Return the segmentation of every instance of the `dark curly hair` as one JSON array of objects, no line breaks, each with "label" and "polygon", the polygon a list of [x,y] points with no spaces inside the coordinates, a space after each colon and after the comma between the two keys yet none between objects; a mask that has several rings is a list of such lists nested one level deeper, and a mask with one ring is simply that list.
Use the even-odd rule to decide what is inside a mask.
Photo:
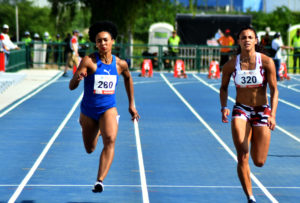
[{"label": "dark curly hair", "polygon": [[[246,30],[250,30],[254,32],[255,36],[255,38],[259,39],[258,38],[257,33],[255,29],[251,26],[245,26],[241,28],[237,35],[237,39],[239,39],[240,35],[242,32],[242,31]],[[262,53],[267,54],[267,52],[263,46],[259,43],[258,42],[255,46],[255,51],[258,52]],[[241,48],[239,44],[238,47],[235,52],[237,55],[241,53]]]},{"label": "dark curly hair", "polygon": [[90,41],[95,43],[95,39],[97,34],[100,32],[104,31],[110,33],[112,39],[116,39],[118,34],[116,25],[113,23],[109,21],[101,21],[94,23],[89,29],[89,37]]}]

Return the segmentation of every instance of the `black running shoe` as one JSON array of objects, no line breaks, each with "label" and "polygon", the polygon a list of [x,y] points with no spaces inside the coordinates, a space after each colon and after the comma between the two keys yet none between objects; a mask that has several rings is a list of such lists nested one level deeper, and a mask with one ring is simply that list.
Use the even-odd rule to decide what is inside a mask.
[{"label": "black running shoe", "polygon": [[104,186],[102,182],[98,181],[94,184],[94,187],[92,191],[95,193],[100,193],[104,190]]},{"label": "black running shoe", "polygon": [[251,199],[250,200],[249,198],[248,203],[255,203],[257,202]]}]

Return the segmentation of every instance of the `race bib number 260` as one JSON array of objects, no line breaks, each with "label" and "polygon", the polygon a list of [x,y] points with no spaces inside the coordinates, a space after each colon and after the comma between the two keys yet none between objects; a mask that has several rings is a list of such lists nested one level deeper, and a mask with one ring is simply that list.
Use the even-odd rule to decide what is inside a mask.
[{"label": "race bib number 260", "polygon": [[94,94],[113,94],[115,93],[116,81],[117,78],[116,75],[95,75],[94,90]]}]

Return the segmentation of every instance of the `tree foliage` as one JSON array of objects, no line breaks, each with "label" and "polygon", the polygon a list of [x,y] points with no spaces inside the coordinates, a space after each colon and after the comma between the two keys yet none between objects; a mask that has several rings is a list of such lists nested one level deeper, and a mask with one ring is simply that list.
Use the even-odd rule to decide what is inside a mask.
[{"label": "tree foliage", "polygon": [[277,32],[280,32],[285,42],[287,42],[287,32],[288,28],[292,25],[299,24],[300,22],[300,12],[294,12],[290,11],[287,7],[283,6],[285,7],[279,7],[274,11],[272,13],[254,12],[248,12],[248,14],[252,15],[253,18],[252,23],[254,27],[258,30],[265,30],[266,27],[270,27],[272,31],[273,30]]},{"label": "tree foliage", "polygon": [[90,23],[91,12],[90,9],[83,4],[76,0],[48,0],[51,4],[51,15],[52,19],[55,19],[55,27],[57,32],[59,33],[70,32],[75,29],[78,29],[82,31],[88,27]]},{"label": "tree foliage", "polygon": [[169,23],[175,27],[176,14],[179,13],[186,13],[189,11],[180,4],[178,5],[171,3],[171,1],[169,0],[156,0],[158,1],[151,3],[153,4],[148,4],[144,5],[143,9],[139,9],[137,12],[138,17],[135,22],[134,27],[134,35],[138,40],[142,40],[143,42],[147,42],[148,38],[148,31],[151,24],[159,22],[164,22]]},{"label": "tree foliage", "polygon": [[[115,0],[106,1],[100,0],[80,0],[76,1],[72,0],[49,0],[52,5],[52,16],[58,16],[59,19],[69,16],[71,21],[73,20],[77,13],[78,7],[82,10],[85,10],[82,16],[86,28],[91,24],[97,21],[102,20],[109,20],[113,22],[117,25],[119,33],[122,35],[128,35],[126,34],[134,28],[135,21],[138,17],[138,11],[142,9],[142,11],[145,4],[150,4],[156,0],[121,0],[123,1]],[[85,13],[88,13],[89,10],[91,14],[87,16],[90,17],[89,23],[87,18],[85,18]],[[72,12],[66,15],[65,16],[66,11]]]},{"label": "tree foliage", "polygon": [[21,39],[25,31],[29,31],[33,34],[34,33],[42,34],[46,31],[50,32],[54,32],[54,24],[51,19],[50,15],[50,11],[48,8],[44,8],[34,7],[30,1],[23,0],[18,2],[15,4],[11,4],[10,1],[2,1],[0,8],[0,16],[1,16],[0,20],[1,28],[3,24],[8,24],[10,28],[10,35],[14,38],[16,34],[16,6],[16,4],[18,8],[19,30],[20,39]]},{"label": "tree foliage", "polygon": [[[33,6],[32,1],[26,0],[0,0],[0,24],[1,28],[4,23],[10,25],[10,34],[15,36],[15,6],[17,5],[19,9],[19,22],[20,38],[25,31],[42,35],[46,30],[53,35],[57,33],[64,34],[62,33],[70,32],[74,29],[85,30],[93,23],[99,20],[110,20],[116,23],[118,27],[119,33],[125,37],[125,42],[129,32],[134,33],[134,38],[146,44],[148,37],[148,30],[151,24],[158,22],[166,22],[175,26],[176,13],[202,13],[205,11],[197,8],[197,0],[189,0],[190,5],[186,7],[178,3],[178,0],[95,0],[48,0],[51,4],[51,8],[41,8]],[[264,30],[269,26],[273,30],[281,32],[284,40],[286,41],[286,32],[289,26],[300,23],[300,12],[292,12],[286,7],[280,7],[271,13],[255,12],[248,11],[244,14],[252,15],[252,24],[256,30]],[[218,13],[226,14],[226,11],[218,11]],[[232,12],[229,14],[243,14],[236,12]],[[217,13],[212,11],[210,14]]]}]

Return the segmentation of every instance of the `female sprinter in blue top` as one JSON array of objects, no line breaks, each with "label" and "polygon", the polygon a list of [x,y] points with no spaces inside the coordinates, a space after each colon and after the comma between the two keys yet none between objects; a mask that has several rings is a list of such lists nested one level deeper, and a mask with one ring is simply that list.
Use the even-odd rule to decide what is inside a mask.
[{"label": "female sprinter in blue top", "polygon": [[89,37],[90,41],[95,42],[98,51],[83,58],[77,70],[70,81],[69,87],[72,91],[77,88],[81,80],[84,80],[84,95],[81,104],[80,122],[82,129],[82,134],[85,148],[87,153],[91,153],[95,150],[99,136],[101,134],[104,146],[100,158],[97,180],[93,188],[93,192],[102,192],[104,187],[102,182],[106,176],[110,168],[114,155],[114,151],[118,128],[118,113],[116,107],[115,89],[118,82],[119,75],[121,74],[124,78],[125,86],[129,101],[129,111],[132,117],[132,120],[139,120],[139,115],[134,105],[134,96],[133,81],[128,68],[126,61],[120,59],[112,54],[112,47],[117,35],[117,28],[113,23],[106,21],[101,21],[92,25],[89,30]]},{"label": "female sprinter in blue top", "polygon": [[[237,167],[238,176],[249,202],[256,202],[253,194],[250,176],[249,157],[249,150],[253,161],[256,166],[262,167],[266,161],[270,142],[270,130],[274,130],[276,124],[275,120],[278,101],[278,94],[274,61],[269,57],[261,53],[258,45],[258,39],[255,30],[251,27],[246,27],[241,29],[237,36],[239,46],[238,51],[238,55],[234,57],[224,65],[222,76],[222,81],[220,91],[220,97],[222,117],[222,121],[227,123],[230,111],[227,107],[228,86],[232,75],[236,88],[236,102],[233,108],[231,124],[232,134],[233,141],[236,149],[238,162]],[[267,85],[269,85],[271,98],[269,107],[267,95]],[[251,150],[249,146],[251,142]]]}]

